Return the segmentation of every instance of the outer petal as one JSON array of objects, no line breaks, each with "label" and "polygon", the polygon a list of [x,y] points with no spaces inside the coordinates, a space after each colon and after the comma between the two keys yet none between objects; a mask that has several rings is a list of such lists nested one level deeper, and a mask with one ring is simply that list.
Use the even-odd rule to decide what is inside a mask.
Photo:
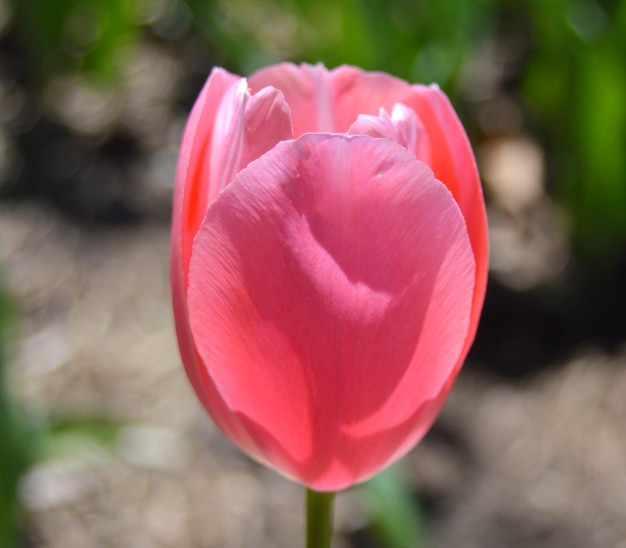
[{"label": "outer petal", "polygon": [[208,155],[214,130],[214,123],[223,98],[230,88],[237,85],[242,79],[219,68],[214,68],[194,105],[184,132],[177,168],[173,200],[172,249],[174,255],[172,264],[176,266],[176,270],[185,270],[185,283],[186,287],[186,272],[191,250],[191,243],[208,206],[209,183],[210,177],[209,172]]},{"label": "outer petal", "polygon": [[465,351],[457,368],[459,368],[474,339],[485,295],[488,270],[488,247],[487,222],[483,194],[475,159],[469,141],[461,123],[446,95],[436,85],[428,86],[414,85],[410,95],[402,99],[402,103],[414,109],[424,126],[430,142],[431,156],[429,163],[437,179],[441,180],[452,192],[462,212],[466,222],[473,251],[476,258],[476,285],[473,299],[471,328],[465,344]]},{"label": "outer petal", "polygon": [[439,409],[467,337],[476,270],[464,220],[452,196],[427,167],[395,142],[367,137],[316,134],[281,143],[238,175],[211,206],[196,238],[190,267],[189,298],[190,325],[200,356],[223,401],[233,410],[264,457],[285,473],[318,490],[340,489],[374,474],[421,437]]},{"label": "outer petal", "polygon": [[228,410],[215,390],[212,382],[198,365],[197,355],[189,328],[186,295],[188,264],[191,254],[191,243],[206,208],[207,185],[202,183],[208,179],[205,159],[210,142],[213,122],[223,96],[229,88],[238,81],[237,77],[219,68],[213,70],[195,104],[187,123],[179,156],[173,200],[171,274],[173,305],[178,342],[183,362],[189,379],[199,399],[224,431],[233,436],[237,429]]},{"label": "outer petal", "polygon": [[214,69],[193,108],[184,133],[177,170],[173,210],[171,276],[174,314],[180,350],[188,376],[199,398],[218,424],[233,437],[237,438],[253,453],[257,452],[239,425],[237,419],[224,404],[199,360],[189,329],[186,293],[192,242],[209,203],[217,192],[243,167],[280,141],[292,137],[289,110],[281,94],[276,90],[264,90],[255,97],[250,97],[245,80],[220,69]]}]

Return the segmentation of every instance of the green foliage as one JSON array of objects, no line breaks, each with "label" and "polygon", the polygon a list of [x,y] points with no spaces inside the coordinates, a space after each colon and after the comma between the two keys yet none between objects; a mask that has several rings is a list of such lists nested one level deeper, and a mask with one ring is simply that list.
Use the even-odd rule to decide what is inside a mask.
[{"label": "green foliage", "polygon": [[455,0],[427,0],[421,3],[410,0],[323,0],[312,2],[306,0],[265,0],[259,3],[248,0],[215,1],[187,0],[199,31],[234,68],[246,73],[269,63],[287,59],[312,63],[322,62],[331,68],[341,64],[353,64],[369,70],[382,70],[413,81],[437,82],[444,87],[451,82],[474,45],[492,33],[496,13],[489,2],[459,2]]},{"label": "green foliage", "polygon": [[30,458],[31,429],[24,416],[20,414],[18,410],[10,399],[6,384],[5,368],[6,364],[6,350],[11,312],[8,301],[4,294],[0,293],[0,433],[0,495],[0,548],[10,548],[16,545],[18,533],[18,525],[20,514],[20,508],[18,498],[18,486],[19,478],[28,466]]},{"label": "green foliage", "polygon": [[106,80],[114,77],[119,69],[120,58],[127,53],[134,42],[138,29],[131,10],[133,3],[124,0],[14,0],[13,5],[18,33],[29,57],[30,75],[34,82],[41,83],[56,75],[80,71],[88,73],[97,79]]},{"label": "green foliage", "polygon": [[0,290],[0,433],[0,534],[0,548],[12,548],[19,545],[19,535],[24,526],[24,517],[18,494],[20,477],[37,461],[60,458],[75,455],[86,449],[108,451],[117,439],[121,425],[104,419],[52,416],[43,421],[35,421],[33,416],[27,414],[15,404],[9,392],[6,380],[6,367],[7,349],[15,315],[8,298]]},{"label": "green foliage", "polygon": [[366,499],[369,504],[374,529],[383,546],[390,548],[420,548],[426,546],[425,528],[422,515],[417,503],[411,496],[407,489],[407,485],[402,476],[401,464],[397,464],[380,473],[360,487],[365,491]]},{"label": "green foliage", "polygon": [[0,433],[0,539],[0,548],[13,548],[19,545],[19,536],[24,526],[24,517],[18,494],[20,479],[30,466],[37,461],[75,456],[86,450],[109,451],[118,438],[121,426],[111,421],[94,417],[89,418],[53,416],[38,422],[17,406],[10,396],[6,381],[6,352],[14,314],[5,295],[0,291]]},{"label": "green foliage", "polygon": [[110,451],[117,441],[123,425],[105,418],[98,417],[50,416],[46,422],[46,429],[40,437],[37,449],[37,458],[41,460],[57,459],[75,455],[85,451],[101,451],[106,452]]},{"label": "green foliage", "polygon": [[575,243],[587,263],[600,270],[609,269],[624,256],[626,245],[626,127],[626,1],[602,2],[591,0],[535,0],[530,3],[534,44],[525,75],[524,95],[546,133],[554,151],[555,184],[557,196],[565,206],[573,221]]}]

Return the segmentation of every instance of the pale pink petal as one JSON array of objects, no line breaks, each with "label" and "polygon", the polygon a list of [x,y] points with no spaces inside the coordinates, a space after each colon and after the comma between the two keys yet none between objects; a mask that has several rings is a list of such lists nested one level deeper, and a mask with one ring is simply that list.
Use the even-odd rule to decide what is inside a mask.
[{"label": "pale pink petal", "polygon": [[293,135],[291,115],[290,109],[282,93],[274,88],[264,88],[251,97],[245,112],[242,153],[237,171],[239,171],[271,149],[280,141],[292,139]]},{"label": "pale pink petal", "polygon": [[210,175],[208,183],[209,192],[208,203],[212,201],[215,197],[234,177],[238,172],[243,147],[244,121],[247,105],[250,99],[247,82],[243,77],[238,83],[227,90],[222,99],[213,124],[213,136],[209,155]]},{"label": "pale pink petal", "polygon": [[299,66],[289,63],[283,63],[260,70],[252,75],[248,79],[251,91],[255,93],[264,88],[270,86],[279,89],[283,94],[291,109],[293,121],[293,132],[295,137],[307,132],[329,132],[336,131],[333,116],[333,109],[328,70],[322,64],[314,65],[303,64]]},{"label": "pale pink petal", "polygon": [[401,104],[396,104],[393,108],[391,117],[382,107],[378,116],[366,115],[359,115],[356,121],[350,127],[347,133],[351,135],[366,135],[383,138],[399,143],[420,160],[428,164],[430,157],[430,149],[428,137],[423,126],[414,111]]},{"label": "pale pink petal", "polygon": [[211,206],[194,242],[189,279],[189,312],[192,331],[202,362],[224,402],[234,412],[260,451],[280,470],[319,490],[341,489],[376,472],[393,459],[430,424],[463,349],[469,326],[475,266],[464,220],[452,196],[427,167],[396,143],[367,137],[316,134],[281,143],[240,173]]},{"label": "pale pink petal", "polygon": [[486,213],[480,180],[471,146],[461,123],[446,95],[436,86],[414,85],[409,95],[403,98],[401,102],[413,109],[423,124],[429,137],[431,152],[431,159],[429,163],[436,177],[448,187],[454,196],[465,218],[472,247],[476,258],[477,270],[472,312],[472,325],[465,346],[465,354],[469,349],[477,328],[486,290],[488,267],[488,246]]},{"label": "pale pink petal", "polygon": [[224,95],[216,116],[210,154],[210,175],[208,199],[209,204],[223,188],[232,181],[235,175],[251,161],[255,160],[281,140],[291,139],[292,135],[290,110],[281,92],[274,88],[264,88],[252,97],[248,89],[248,85],[246,79],[241,79],[236,86],[232,86]]}]

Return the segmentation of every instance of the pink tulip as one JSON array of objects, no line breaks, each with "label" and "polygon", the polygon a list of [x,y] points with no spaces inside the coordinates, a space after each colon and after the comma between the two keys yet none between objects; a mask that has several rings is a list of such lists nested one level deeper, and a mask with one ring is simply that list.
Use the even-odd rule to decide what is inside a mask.
[{"label": "pink tulip", "polygon": [[408,452],[424,435],[436,418],[475,336],[485,291],[487,268],[486,216],[480,183],[469,141],[447,97],[435,86],[412,85],[391,76],[343,66],[331,71],[321,66],[282,64],[261,70],[247,79],[214,68],[192,111],[183,138],[174,193],[172,245],[172,290],[177,333],[184,366],[195,392],[220,429],[250,455],[315,490],[335,491],[370,477]]}]

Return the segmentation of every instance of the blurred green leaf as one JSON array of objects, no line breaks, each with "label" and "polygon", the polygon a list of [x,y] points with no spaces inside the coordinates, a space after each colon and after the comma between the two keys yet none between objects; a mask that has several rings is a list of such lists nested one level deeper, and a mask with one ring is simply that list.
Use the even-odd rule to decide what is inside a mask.
[{"label": "blurred green leaf", "polygon": [[524,94],[553,143],[554,152],[551,158],[557,197],[569,213],[573,226],[574,243],[587,264],[597,271],[610,271],[626,254],[626,187],[624,183],[626,135],[626,2],[602,2],[591,0],[536,0],[530,2],[535,45],[535,49],[529,61],[524,83]]},{"label": "blurred green leaf", "polygon": [[402,477],[401,464],[397,464],[380,473],[368,481],[361,487],[366,493],[367,500],[371,509],[371,513],[374,530],[385,548],[423,548],[426,544],[426,539],[424,519],[417,503],[411,496]]},{"label": "blurred green leaf", "polygon": [[12,312],[8,300],[0,288],[0,433],[0,497],[0,547],[9,548],[17,545],[19,522],[21,512],[18,494],[18,485],[20,477],[25,471],[30,462],[32,434],[32,429],[25,417],[19,411],[10,397],[6,382],[6,353]]},{"label": "blurred green leaf", "polygon": [[20,478],[35,461],[73,456],[88,448],[103,450],[109,450],[117,439],[121,426],[113,421],[98,418],[64,417],[53,416],[37,422],[16,406],[9,393],[6,381],[6,362],[7,346],[15,315],[6,296],[0,289],[0,433],[0,520],[0,548],[13,548],[19,545],[19,537],[25,522],[18,494]]},{"label": "blurred green leaf", "polygon": [[47,420],[47,428],[45,433],[39,441],[37,453],[38,460],[61,458],[74,455],[86,449],[109,451],[114,445],[117,440],[123,425],[109,419],[96,417],[51,416]]},{"label": "blurred green leaf", "polygon": [[577,223],[576,229],[583,251],[597,263],[603,264],[626,245],[626,186],[624,178],[626,173],[626,157],[624,153],[626,142],[626,73],[623,60],[616,56],[611,47],[586,49],[580,53],[578,92],[574,111],[577,116],[577,148],[581,162],[580,181],[567,194],[567,201]]},{"label": "blurred green leaf", "polygon": [[103,81],[109,81],[118,74],[120,61],[129,51],[136,38],[138,27],[129,8],[133,3],[126,0],[13,0],[12,6],[20,39],[29,59],[29,72],[33,81],[40,85],[55,75],[77,72],[83,72]]}]

